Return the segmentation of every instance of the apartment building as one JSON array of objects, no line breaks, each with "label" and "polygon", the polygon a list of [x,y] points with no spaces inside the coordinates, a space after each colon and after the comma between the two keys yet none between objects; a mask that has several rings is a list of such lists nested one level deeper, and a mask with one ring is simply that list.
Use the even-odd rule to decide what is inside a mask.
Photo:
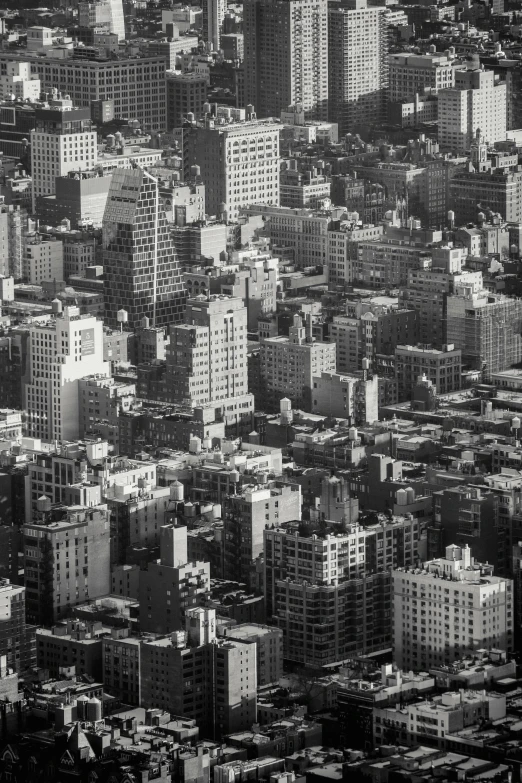
[{"label": "apartment building", "polygon": [[259,476],[260,484],[247,484],[234,494],[223,498],[224,536],[224,566],[225,578],[253,585],[253,570],[256,559],[263,553],[263,530],[275,521],[279,524],[300,519],[302,500],[300,486],[296,484],[284,484],[273,482],[266,482],[266,475]]},{"label": "apartment building", "polygon": [[51,502],[44,498],[41,503],[40,519],[22,526],[25,569],[26,606],[28,620],[39,625],[51,625],[66,615],[74,606],[96,598],[108,595],[110,591],[110,529],[107,508],[104,504],[89,508],[61,506],[51,511]]},{"label": "apartment building", "polygon": [[452,544],[446,548],[445,557],[425,562],[423,568],[399,568],[392,571],[393,595],[393,643],[394,659],[400,668],[426,671],[433,665],[452,662],[483,648],[511,651],[513,644],[513,584],[511,580],[494,576],[492,566],[478,563],[473,559],[469,546],[461,547]]},{"label": "apartment building", "polygon": [[366,0],[344,0],[339,4],[329,8],[328,51],[329,75],[329,120],[338,123],[340,136],[361,128],[368,128],[383,122],[386,118],[388,89],[388,56],[389,36],[386,9],[367,5]]},{"label": "apartment building", "polygon": [[31,133],[32,208],[35,213],[38,197],[55,193],[55,180],[73,170],[90,169],[94,167],[97,161],[97,135],[92,125],[89,108],[75,107],[72,99],[53,97],[48,106],[35,109],[35,125]]},{"label": "apartment building", "polygon": [[260,117],[279,117],[282,110],[297,103],[302,105],[307,119],[328,120],[328,8],[326,0],[290,0],[284,3],[273,0],[248,0],[244,7],[245,95],[245,104],[254,104]]},{"label": "apartment building", "polygon": [[391,648],[391,623],[390,570],[397,563],[416,563],[420,537],[420,524],[417,519],[395,518],[365,527],[356,523],[346,525],[346,532],[335,533],[326,526],[326,532],[320,534],[316,529],[307,534],[294,523],[264,530],[265,568],[265,601],[270,622],[283,630],[285,658],[308,665],[321,666],[343,660],[353,655],[368,654]]},{"label": "apartment building", "polygon": [[160,528],[160,560],[148,564],[147,569],[141,573],[139,586],[140,626],[141,631],[159,634],[166,634],[183,629],[187,610],[195,608],[208,595],[210,586],[210,564],[206,562],[188,562],[187,543],[187,528],[169,523]]},{"label": "apartment building", "polygon": [[79,400],[78,387],[79,379],[89,375],[109,375],[109,364],[103,361],[103,324],[93,316],[81,316],[79,308],[70,306],[47,323],[30,326],[27,361],[27,371],[23,388],[24,407],[27,412],[25,427],[27,435],[49,441],[73,440],[79,438]]},{"label": "apartment building", "polygon": [[307,317],[306,328],[300,315],[296,313],[289,331],[289,337],[264,338],[260,345],[260,370],[263,384],[267,393],[277,400],[284,396],[289,398],[297,405],[307,410],[311,410],[311,398],[313,377],[325,372],[333,372],[336,368],[336,344],[317,341],[312,336],[311,316]]},{"label": "apartment building", "polygon": [[412,399],[413,391],[420,377],[425,377],[433,384],[438,394],[444,394],[461,389],[462,361],[462,355],[460,350],[451,345],[444,346],[442,350],[420,346],[408,345],[398,345],[395,351],[395,371],[397,384],[398,400],[403,401]]},{"label": "apartment building", "polygon": [[437,94],[440,90],[454,87],[455,81],[455,64],[452,58],[445,53],[431,53],[425,54],[416,54],[410,53],[389,55],[389,98],[391,102],[411,99],[417,94]]},{"label": "apartment building", "polygon": [[506,86],[492,70],[481,70],[478,53],[470,59],[467,69],[455,70],[455,86],[439,91],[438,98],[438,116],[439,138],[441,146],[458,153],[469,151],[478,129],[489,144],[506,140],[507,116],[507,103]]},{"label": "apartment building", "polygon": [[147,708],[158,708],[195,719],[203,736],[219,739],[230,733],[250,729],[257,717],[256,700],[257,677],[256,672],[256,646],[236,640],[216,639],[215,609],[195,609],[187,613],[185,630],[169,636],[142,642],[141,650],[142,680],[142,705]]}]

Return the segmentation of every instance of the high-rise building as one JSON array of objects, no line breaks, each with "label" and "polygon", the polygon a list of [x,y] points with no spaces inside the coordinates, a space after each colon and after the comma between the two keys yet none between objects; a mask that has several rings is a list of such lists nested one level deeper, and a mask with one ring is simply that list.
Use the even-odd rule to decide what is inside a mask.
[{"label": "high-rise building", "polygon": [[167,128],[169,132],[176,128],[180,128],[187,119],[191,112],[197,120],[203,115],[203,107],[207,99],[208,81],[207,75],[194,71],[187,71],[167,70],[166,75],[167,105]]},{"label": "high-rise building", "polygon": [[340,135],[379,124],[385,121],[387,113],[388,75],[388,27],[385,7],[368,7],[366,0],[342,0],[341,4],[333,4],[329,10],[328,41],[329,72],[328,76],[329,92],[329,120],[338,123]]},{"label": "high-rise building", "polygon": [[47,107],[38,108],[35,113],[35,126],[31,133],[31,162],[33,185],[33,211],[36,211],[36,199],[40,196],[55,193],[55,178],[66,175],[69,171],[93,168],[97,160],[97,135],[92,125],[89,108],[75,108],[70,98],[53,98]]},{"label": "high-rise building", "polygon": [[114,34],[117,35],[119,41],[125,40],[125,30],[123,6],[122,0],[82,0],[78,6],[78,22],[81,27],[94,29],[97,32]]},{"label": "high-rise building", "polygon": [[256,645],[233,639],[216,639],[215,610],[198,608],[187,612],[186,630],[150,641],[143,641],[141,647],[141,665],[142,675],[141,704],[147,708],[157,708],[195,719],[203,736],[219,739],[230,733],[250,729],[257,716],[256,691],[257,682],[256,669]]},{"label": "high-rise building", "polygon": [[479,128],[485,141],[490,144],[506,140],[507,118],[507,107],[506,86],[492,70],[482,70],[478,55],[473,55],[469,62],[467,69],[455,71],[455,86],[440,91],[438,97],[438,115],[439,141],[442,146],[456,152],[468,152]]},{"label": "high-rise building", "polygon": [[263,483],[250,483],[223,499],[224,533],[224,577],[234,581],[247,583],[250,588],[253,584],[253,569],[256,559],[263,554],[263,530],[276,520],[280,524],[300,520],[302,498],[299,484],[266,483],[263,478]]},{"label": "high-rise building", "polygon": [[22,211],[19,206],[5,204],[2,196],[0,196],[0,274],[7,276],[12,276],[18,281],[22,276],[23,238],[23,230],[27,221],[27,214],[25,210]]},{"label": "high-rise building", "polygon": [[35,628],[26,624],[26,588],[12,584],[8,579],[0,579],[0,655],[7,657],[7,665],[18,673],[36,666],[36,653]]},{"label": "high-rise building", "polygon": [[425,562],[423,568],[398,568],[392,572],[393,592],[393,639],[394,661],[400,669],[426,671],[439,664],[449,664],[460,658],[472,655],[479,649],[498,649],[511,652],[513,644],[513,584],[511,580],[494,576],[492,565],[476,563],[468,546],[462,547],[451,545],[446,548],[445,557]]},{"label": "high-rise building", "polygon": [[244,36],[245,104],[254,104],[260,117],[279,117],[282,110],[291,105],[301,104],[308,119],[328,120],[328,20],[327,0],[247,0],[244,7]]},{"label": "high-rise building", "polygon": [[[69,95],[76,106],[90,109],[92,104],[109,102],[113,115],[117,118],[136,119],[144,131],[156,131],[166,128],[165,56],[131,56],[108,59],[105,54],[97,56],[92,52],[92,59],[72,56],[63,58],[48,56],[42,57],[36,52],[26,52],[19,56],[10,53],[0,54],[0,68],[6,63],[12,61],[30,61],[32,72],[40,77],[42,92],[50,92],[54,89]],[[124,84],[128,89],[121,89]]]},{"label": "high-rise building", "polygon": [[26,419],[25,426],[27,435],[47,441],[73,440],[79,438],[79,408],[78,379],[94,374],[109,375],[109,364],[103,361],[103,324],[92,316],[81,316],[78,307],[67,307],[63,312],[47,323],[30,326],[27,360],[27,367],[23,391]]},{"label": "high-rise building", "polygon": [[[392,521],[387,519],[366,527],[357,523],[357,501],[337,530],[326,519],[322,527],[311,525],[307,533],[304,525],[288,524],[264,530],[265,566],[265,600],[269,621],[283,630],[284,658],[312,666],[321,666],[343,660],[353,655],[368,654],[389,648],[391,640],[390,569],[400,563],[414,564],[418,556],[420,522],[416,519],[399,518]],[[340,483],[336,477],[328,481]]]},{"label": "high-rise building", "polygon": [[129,328],[135,328],[144,316],[150,319],[152,325],[159,326],[181,321],[185,299],[184,286],[179,266],[160,197],[158,180],[141,168],[114,171],[103,220],[103,240],[105,319],[106,325],[114,327],[118,322],[118,312],[121,308],[127,312]]},{"label": "high-rise building", "polygon": [[74,606],[110,593],[110,532],[109,515],[105,504],[87,508],[75,505],[71,508],[60,506],[52,509],[50,500],[44,497],[40,502],[39,519],[23,526],[23,537],[27,618],[31,622],[41,625],[51,625],[66,615]]},{"label": "high-rise building", "polygon": [[[194,127],[187,136],[187,164],[199,165],[202,180],[205,185],[206,211],[208,215],[220,216],[225,213],[228,220],[232,222],[237,220],[241,208],[256,203],[279,205],[279,174],[280,162],[279,143],[280,125],[268,120],[256,120],[253,111],[248,110],[245,120],[243,111],[239,112],[240,118],[232,122],[228,119],[221,123],[221,117],[207,118],[205,122]],[[223,111],[233,119],[235,110],[225,107]],[[244,176],[247,168],[249,176]]]},{"label": "high-rise building", "polygon": [[241,429],[252,425],[253,397],[248,391],[247,340],[247,309],[240,298],[221,295],[206,296],[189,299],[185,316],[185,323],[171,328],[171,338],[166,350],[168,401],[189,410],[196,408],[214,409],[226,425],[237,426]]},{"label": "high-rise building", "polygon": [[212,44],[213,49],[217,51],[221,48],[220,43],[221,33],[224,19],[227,8],[227,4],[226,0],[203,0],[202,4],[203,18],[203,36],[205,40]]},{"label": "high-rise building", "polygon": [[210,586],[210,564],[205,562],[188,563],[187,544],[187,527],[168,524],[160,528],[160,560],[149,563],[147,569],[140,574],[139,590],[140,602],[140,631],[161,634],[166,634],[183,629],[187,610],[196,608],[200,600],[207,596]]}]

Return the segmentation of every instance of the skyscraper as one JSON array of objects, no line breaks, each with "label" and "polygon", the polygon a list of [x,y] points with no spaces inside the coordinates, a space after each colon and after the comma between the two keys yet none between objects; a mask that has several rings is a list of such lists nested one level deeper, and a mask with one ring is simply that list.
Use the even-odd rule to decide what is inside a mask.
[{"label": "skyscraper", "polygon": [[95,166],[97,159],[97,134],[92,125],[89,108],[75,108],[69,98],[54,97],[46,108],[37,108],[35,114],[35,128],[31,132],[31,148],[33,191],[32,212],[36,211],[37,197],[55,193],[55,178],[64,176],[73,170],[89,169]]},{"label": "skyscraper", "polygon": [[125,40],[125,32],[123,6],[122,0],[87,0],[78,4],[78,19],[81,27],[92,28],[100,32],[115,34],[118,36],[118,41]]},{"label": "skyscraper", "polygon": [[185,302],[185,291],[178,262],[160,199],[157,180],[141,168],[114,171],[103,220],[105,323],[113,327],[117,325],[117,314],[120,309],[127,311],[129,327],[135,328],[144,316],[148,317],[153,325],[158,326],[181,321]]},{"label": "skyscraper", "polygon": [[367,7],[366,0],[344,0],[338,5],[332,6],[329,10],[328,52],[329,60],[329,119],[338,123],[340,135],[383,122],[386,118],[387,109],[388,65],[388,33],[384,7]]},{"label": "skyscraper", "polygon": [[327,120],[328,114],[328,18],[327,0],[247,0],[244,5],[245,103],[255,105],[259,117],[279,117],[281,110],[297,103],[302,104],[307,118]]},{"label": "skyscraper", "polygon": [[47,441],[77,439],[79,435],[79,410],[78,379],[92,374],[109,375],[109,364],[103,361],[103,324],[92,316],[81,316],[79,307],[66,307],[63,314],[46,323],[32,326],[29,331],[27,374],[23,389],[24,405],[26,412],[25,427],[27,435]]},{"label": "skyscraper", "polygon": [[203,0],[202,6],[203,16],[203,36],[208,42],[212,43],[214,50],[218,51],[220,47],[221,30],[227,6],[226,0]]},{"label": "skyscraper", "polygon": [[169,391],[169,402],[191,409],[213,407],[228,425],[244,422],[245,426],[250,426],[254,403],[253,396],[248,391],[247,346],[247,310],[240,298],[218,295],[207,298],[201,296],[188,300],[185,324],[172,327],[170,343],[167,347],[167,387]]}]

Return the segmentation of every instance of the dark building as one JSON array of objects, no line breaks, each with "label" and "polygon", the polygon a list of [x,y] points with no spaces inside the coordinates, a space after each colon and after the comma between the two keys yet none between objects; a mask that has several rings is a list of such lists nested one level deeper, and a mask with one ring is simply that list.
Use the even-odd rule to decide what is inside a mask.
[{"label": "dark building", "polygon": [[179,264],[170,235],[164,211],[161,206],[157,180],[142,169],[135,168],[127,170],[116,170],[113,175],[103,221],[103,244],[105,315],[105,324],[114,328],[118,323],[118,310],[124,309],[128,316],[128,324],[131,329],[137,327],[145,315],[153,327],[182,322],[186,297],[184,285]]}]

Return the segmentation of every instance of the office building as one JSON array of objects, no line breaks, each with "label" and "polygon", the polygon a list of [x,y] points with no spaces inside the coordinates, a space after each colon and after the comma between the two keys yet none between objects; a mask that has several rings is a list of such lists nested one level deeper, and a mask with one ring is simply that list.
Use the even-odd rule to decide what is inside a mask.
[{"label": "office building", "polygon": [[446,547],[445,557],[425,562],[423,568],[399,568],[392,571],[393,593],[393,642],[394,660],[399,668],[426,671],[434,665],[452,663],[481,649],[498,649],[510,652],[513,645],[513,584],[511,580],[494,576],[492,566],[478,563],[474,559],[468,546],[461,548],[455,545]]},{"label": "office building", "polygon": [[93,128],[89,110],[85,108],[75,108],[72,99],[55,97],[46,108],[37,108],[35,112],[35,126],[31,133],[31,155],[33,212],[35,211],[38,197],[54,193],[56,177],[65,176],[69,171],[93,168],[97,160],[97,134]]},{"label": "office building", "polygon": [[127,629],[113,628],[110,636],[105,636],[102,641],[103,684],[109,695],[119,699],[125,704],[138,707],[142,705],[141,692],[141,680],[142,676],[141,657],[142,644],[140,639],[129,635]]},{"label": "office building", "polygon": [[0,605],[1,609],[0,624],[0,655],[5,656],[7,665],[17,673],[22,673],[36,666],[36,657],[35,628],[26,624],[26,587],[18,586],[10,583],[9,579],[0,579]]},{"label": "office building", "polygon": [[305,171],[298,171],[295,160],[289,162],[289,168],[281,170],[280,181],[280,194],[281,206],[297,209],[306,208],[317,208],[326,198],[330,198],[330,179],[321,173],[314,167]]},{"label": "office building", "polygon": [[[279,143],[280,126],[269,120],[255,119],[250,113],[245,120],[219,122],[219,118],[207,118],[204,123],[192,128],[188,136],[187,162],[199,166],[201,178],[205,185],[206,213],[213,216],[226,217],[226,221],[237,221],[241,208],[257,203],[279,205],[279,170],[280,166]],[[231,114],[232,110],[224,108],[225,113]],[[245,166],[249,171],[245,177]]]},{"label": "office building", "polygon": [[217,52],[221,47],[221,34],[225,15],[227,8],[226,0],[203,0],[202,6],[203,28],[203,36],[206,41],[212,45],[212,49]]},{"label": "office building", "polygon": [[[200,119],[203,115],[203,108],[207,99],[208,81],[207,75],[194,71],[188,71],[166,70],[167,131],[182,127],[191,113],[195,119]],[[216,0],[209,0],[208,5],[213,4]]]},{"label": "office building", "polygon": [[39,78],[31,72],[31,64],[28,62],[8,62],[3,64],[0,70],[0,100],[13,100],[13,95],[16,100],[32,102],[40,99],[41,86]]},{"label": "office building", "polygon": [[93,29],[99,33],[116,35],[119,42],[125,40],[125,30],[123,4],[123,0],[81,0],[78,6],[78,22],[80,27]]},{"label": "office building", "polygon": [[62,314],[43,324],[36,324],[30,327],[27,360],[27,372],[24,382],[24,407],[27,412],[25,426],[26,435],[44,440],[73,440],[79,438],[79,411],[78,380],[86,376],[96,374],[109,375],[109,365],[103,361],[103,344],[102,323],[91,316],[81,316],[78,307],[67,307]]},{"label": "office building", "polygon": [[368,6],[366,0],[344,0],[338,5],[332,5],[328,12],[328,53],[329,119],[338,124],[340,135],[375,126],[385,121],[387,113],[388,81],[388,26],[385,7]]},{"label": "office building", "polygon": [[481,371],[483,378],[488,378],[491,373],[506,370],[522,360],[522,300],[497,294],[491,294],[484,290],[476,292],[464,282],[447,300],[447,341],[461,351],[463,365],[468,368]]},{"label": "office building", "polygon": [[434,53],[424,54],[402,53],[389,55],[389,98],[391,102],[408,100],[414,98],[416,94],[422,95],[436,95],[441,89],[453,88],[455,84],[455,64],[452,58],[446,53]]},{"label": "office building", "polygon": [[267,401],[272,398],[278,402],[281,397],[288,397],[295,405],[311,411],[313,377],[325,372],[334,372],[336,368],[336,344],[319,341],[313,338],[311,316],[307,316],[306,327],[300,315],[295,314],[288,336],[265,338],[260,344],[260,370],[263,387],[268,396]]},{"label": "office building", "polygon": [[411,345],[398,345],[395,351],[395,371],[397,384],[398,400],[403,401],[412,399],[414,389],[420,377],[425,377],[433,384],[438,394],[445,394],[461,389],[462,359],[461,349],[457,349],[452,345],[445,345],[442,350]]},{"label": "office building", "polygon": [[160,528],[160,560],[148,564],[147,569],[140,574],[139,592],[140,614],[140,631],[159,634],[167,634],[184,629],[186,612],[190,609],[194,609],[208,595],[210,586],[210,564],[205,562],[187,562],[187,527],[168,524]]},{"label": "office building", "polygon": [[481,70],[478,54],[470,58],[467,69],[455,71],[455,86],[440,91],[438,95],[438,117],[439,139],[441,146],[460,153],[469,151],[478,129],[488,144],[506,140],[506,125],[507,105],[506,86],[492,70]]},{"label": "office building", "polygon": [[26,610],[28,620],[36,624],[49,626],[69,613],[74,606],[110,594],[110,530],[109,517],[106,506],[100,505],[90,508],[58,506],[51,510],[51,501],[44,496],[36,520],[23,526],[23,547],[25,566]]},{"label": "office building", "polygon": [[256,645],[234,640],[216,638],[216,628],[215,611],[211,609],[196,609],[187,613],[186,629],[170,636],[142,642],[141,651],[142,681],[141,704],[146,708],[158,708],[196,720],[202,736],[220,739],[230,733],[250,729],[257,719],[256,698]]},{"label": "office building", "polygon": [[73,170],[64,176],[56,177],[53,195],[38,196],[36,204],[37,211],[42,223],[50,225],[57,225],[64,219],[70,220],[72,230],[84,225],[91,225],[95,228],[101,228],[112,177],[109,172],[103,173],[98,169],[87,171]]},{"label": "office building", "polygon": [[[40,78],[42,92],[50,93],[54,90],[69,95],[75,107],[90,108],[92,103],[109,105],[111,116],[123,119],[136,119],[144,131],[156,131],[166,128],[165,57],[143,55],[123,57],[109,57],[93,52],[92,59],[79,57],[39,56],[35,52],[29,59],[26,52],[23,57],[9,53],[0,54],[0,67],[5,63],[19,60],[31,62],[32,72]],[[123,84],[127,84],[128,90],[120,89]]]},{"label": "office building", "polygon": [[247,0],[244,7],[244,41],[245,103],[255,105],[259,117],[279,117],[282,110],[291,105],[301,104],[308,119],[328,120],[328,13],[326,0]]},{"label": "office building", "polygon": [[118,310],[126,310],[129,328],[134,329],[145,315],[153,326],[160,326],[181,321],[185,299],[184,287],[178,262],[159,194],[158,180],[143,169],[135,168],[114,171],[103,219],[103,245],[105,324],[114,328],[118,323]]}]

